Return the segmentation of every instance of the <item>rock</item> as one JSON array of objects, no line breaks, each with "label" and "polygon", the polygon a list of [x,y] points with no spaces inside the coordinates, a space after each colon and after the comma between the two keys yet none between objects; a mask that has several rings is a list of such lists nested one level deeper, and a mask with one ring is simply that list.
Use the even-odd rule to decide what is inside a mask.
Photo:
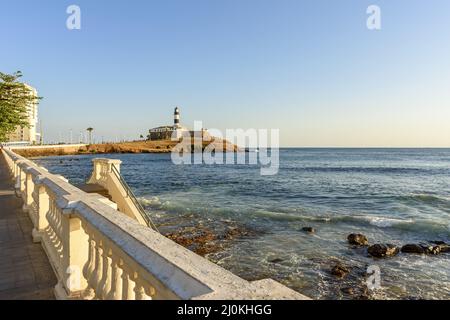
[{"label": "rock", "polygon": [[373,245],[368,248],[368,252],[371,256],[379,258],[393,256],[398,254],[399,252],[399,248],[392,244],[376,244],[374,245]]},{"label": "rock", "polygon": [[354,289],[350,287],[345,287],[347,288],[342,288],[341,291],[346,294],[349,295],[354,295],[355,291]]},{"label": "rock", "polygon": [[447,244],[443,241],[429,241],[430,243],[438,245],[445,245]]},{"label": "rock", "polygon": [[430,241],[430,243],[434,244],[438,246],[439,246],[440,250],[441,253],[445,253],[450,252],[450,245],[446,243],[443,241]]},{"label": "rock", "polygon": [[401,249],[402,252],[405,253],[425,254],[429,254],[436,255],[442,252],[445,252],[446,248],[446,245],[441,245],[431,244],[421,243],[419,244],[410,244],[404,245]]},{"label": "rock", "polygon": [[349,243],[353,245],[366,246],[369,244],[368,240],[366,236],[362,234],[350,234],[347,238]]},{"label": "rock", "polygon": [[[238,225],[226,226],[225,228],[218,230],[214,230],[211,228],[200,225],[178,227],[172,232],[166,232],[164,233],[166,237],[202,256],[219,252],[223,250],[224,246],[228,246],[231,242],[236,239],[255,235],[256,233],[252,230],[244,226]],[[192,215],[186,215],[186,219],[192,220]],[[181,221],[177,221],[178,225]]]},{"label": "rock", "polygon": [[435,255],[440,254],[442,249],[441,250],[441,246],[437,245],[439,246],[433,246],[433,248],[431,252],[430,253],[430,254],[434,254]]},{"label": "rock", "polygon": [[331,274],[339,278],[344,278],[350,271],[348,268],[340,264],[336,264],[331,270]]},{"label": "rock", "polygon": [[317,231],[312,227],[304,227],[303,226],[302,231],[309,233],[314,233]]},{"label": "rock", "polygon": [[424,250],[426,254],[430,254],[435,255],[439,254],[441,250],[439,245],[428,244],[426,243],[421,243],[420,245]]},{"label": "rock", "polygon": [[425,252],[425,251],[423,247],[419,245],[415,244],[406,244],[401,248],[401,252],[403,253],[407,253],[424,254]]},{"label": "rock", "polygon": [[276,258],[268,261],[271,263],[277,264],[282,262],[285,260],[278,258]]}]

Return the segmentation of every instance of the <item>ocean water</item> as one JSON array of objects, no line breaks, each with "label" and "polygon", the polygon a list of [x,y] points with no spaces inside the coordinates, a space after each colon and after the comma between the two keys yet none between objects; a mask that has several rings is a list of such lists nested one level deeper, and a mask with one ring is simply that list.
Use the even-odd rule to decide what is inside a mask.
[{"label": "ocean water", "polygon": [[[375,299],[450,299],[450,253],[433,256],[402,254],[392,258],[376,259],[368,256],[364,248],[356,249],[347,244],[346,235],[356,232],[365,234],[371,243],[392,243],[398,245],[434,240],[450,241],[450,149],[280,149],[280,172],[274,176],[261,176],[258,165],[173,165],[169,154],[117,154],[100,156],[122,160],[122,174],[161,230],[189,232],[186,226],[201,226],[215,231],[229,224],[250,231],[244,236],[225,240],[219,251],[206,255],[207,258],[248,280],[271,278],[315,299],[359,299],[361,295]],[[75,184],[83,183],[89,176],[92,169],[92,159],[99,155],[38,158],[34,160],[54,173],[62,174]],[[367,266],[379,266],[381,273],[381,289],[364,291]],[[339,280],[330,274],[330,269],[336,261],[351,267],[350,276]],[[300,230],[307,225],[317,230],[313,236]],[[350,292],[344,288],[350,288],[355,292]]]}]

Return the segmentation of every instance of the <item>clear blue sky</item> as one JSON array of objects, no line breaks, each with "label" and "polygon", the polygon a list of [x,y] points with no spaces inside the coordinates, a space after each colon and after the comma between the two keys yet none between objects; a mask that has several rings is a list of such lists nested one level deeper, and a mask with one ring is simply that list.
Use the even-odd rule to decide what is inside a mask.
[{"label": "clear blue sky", "polygon": [[[0,72],[23,71],[24,80],[34,86],[44,98],[39,108],[47,141],[57,141],[60,135],[67,140],[71,129],[75,138],[80,131],[92,125],[98,139],[135,138],[155,126],[172,123],[173,108],[180,105],[183,124],[192,127],[194,120],[202,120],[207,128],[279,128],[282,146],[450,146],[450,2],[446,0],[399,0],[393,1],[337,0],[163,0],[158,1],[52,0],[0,0]],[[82,12],[82,30],[70,32],[66,27],[66,7],[71,4],[80,5]],[[380,5],[382,15],[382,31],[369,31],[366,27],[366,9],[371,4]]]}]

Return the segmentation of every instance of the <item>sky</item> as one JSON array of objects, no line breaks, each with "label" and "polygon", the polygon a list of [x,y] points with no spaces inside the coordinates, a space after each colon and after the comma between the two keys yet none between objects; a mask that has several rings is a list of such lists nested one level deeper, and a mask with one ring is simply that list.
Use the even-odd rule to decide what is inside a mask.
[{"label": "sky", "polygon": [[[230,129],[279,129],[281,147],[450,147],[450,0],[369,0],[131,0],[127,1],[85,0],[0,0],[0,71],[8,74],[20,69],[24,75],[23,80],[36,88],[42,98],[39,113],[46,142],[69,141],[71,133],[74,142],[87,127],[93,127],[96,140],[136,139],[153,127],[173,123],[173,107],[180,106],[182,124],[192,128],[195,120],[201,120],[205,128]],[[81,8],[81,30],[70,30],[66,27],[67,7],[74,4]],[[381,30],[369,30],[366,26],[368,5],[378,5],[381,10]]]}]

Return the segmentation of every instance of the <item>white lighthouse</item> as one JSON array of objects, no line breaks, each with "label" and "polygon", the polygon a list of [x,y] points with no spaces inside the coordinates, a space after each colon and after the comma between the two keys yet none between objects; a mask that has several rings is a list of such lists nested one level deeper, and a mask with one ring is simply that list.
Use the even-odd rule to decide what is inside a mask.
[{"label": "white lighthouse", "polygon": [[180,110],[178,106],[174,110],[174,121],[173,125],[167,125],[154,128],[149,130],[148,139],[153,141],[160,140],[180,139],[187,134],[189,134],[189,130],[181,125],[180,118]]},{"label": "white lighthouse", "polygon": [[182,137],[185,132],[188,132],[188,130],[181,125],[180,118],[180,111],[179,107],[176,107],[174,111],[174,125],[173,129],[172,138],[174,137],[178,139]]},{"label": "white lighthouse", "polygon": [[174,111],[174,128],[175,130],[180,128],[181,127],[180,122],[180,111],[178,107],[176,107]]}]

